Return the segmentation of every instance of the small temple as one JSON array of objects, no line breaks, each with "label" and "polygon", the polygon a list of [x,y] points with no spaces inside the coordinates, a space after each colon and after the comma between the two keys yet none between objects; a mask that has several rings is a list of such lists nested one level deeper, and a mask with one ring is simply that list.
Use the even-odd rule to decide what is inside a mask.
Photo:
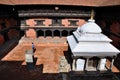
[{"label": "small temple", "polygon": [[[101,28],[96,24],[94,19],[93,18],[93,10],[91,14],[91,19],[89,19],[87,23],[86,23],[80,27],[78,27],[76,31],[73,32],[73,35],[67,37],[67,40],[71,50],[72,54],[72,56],[71,54],[73,60],[72,63],[72,70],[75,71],[102,71],[111,70],[113,65],[114,59],[115,59],[117,55],[120,51],[111,44],[112,40],[107,37],[107,36],[103,34]],[[106,63],[108,58],[111,58],[112,59],[111,63],[109,67],[106,67]]]}]

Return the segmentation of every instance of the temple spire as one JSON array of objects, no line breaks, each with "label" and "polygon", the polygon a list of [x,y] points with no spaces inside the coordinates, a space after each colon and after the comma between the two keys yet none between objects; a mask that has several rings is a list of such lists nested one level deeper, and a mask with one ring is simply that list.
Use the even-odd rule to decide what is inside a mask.
[{"label": "temple spire", "polygon": [[89,19],[93,20],[94,18],[94,14],[95,16],[94,11],[92,8],[91,14],[91,18]]},{"label": "temple spire", "polygon": [[89,20],[87,21],[91,22],[95,22],[94,18],[95,14],[93,9],[92,8],[91,15],[91,16]]}]

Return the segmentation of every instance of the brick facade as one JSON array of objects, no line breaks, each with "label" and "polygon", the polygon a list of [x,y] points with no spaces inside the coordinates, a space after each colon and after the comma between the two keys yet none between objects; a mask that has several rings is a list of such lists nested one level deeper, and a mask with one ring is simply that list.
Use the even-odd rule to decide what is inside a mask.
[{"label": "brick facade", "polygon": [[1,46],[4,42],[4,39],[3,35],[0,34],[0,44]]},{"label": "brick facade", "polygon": [[18,27],[16,26],[17,24],[17,20],[16,20],[12,18],[0,18],[0,32],[1,30],[0,39],[0,45],[4,43],[6,39],[4,38],[7,37],[8,37],[8,40],[12,39],[16,37],[19,37],[19,31],[13,28]]}]

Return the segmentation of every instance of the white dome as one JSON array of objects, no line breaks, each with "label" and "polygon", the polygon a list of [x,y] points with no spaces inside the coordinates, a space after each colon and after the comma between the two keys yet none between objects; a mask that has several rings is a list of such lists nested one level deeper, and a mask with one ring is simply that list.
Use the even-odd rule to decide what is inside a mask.
[{"label": "white dome", "polygon": [[102,31],[100,27],[95,23],[93,22],[95,21],[88,21],[88,22],[79,28],[79,31],[83,33],[101,33]]}]

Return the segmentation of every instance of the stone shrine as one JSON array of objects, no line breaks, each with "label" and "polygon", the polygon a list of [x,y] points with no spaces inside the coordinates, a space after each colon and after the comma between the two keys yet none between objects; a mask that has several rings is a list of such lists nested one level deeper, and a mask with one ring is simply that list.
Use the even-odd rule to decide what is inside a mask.
[{"label": "stone shrine", "polygon": [[[114,60],[118,53],[120,53],[120,51],[111,44],[112,40],[107,37],[106,35],[102,34],[102,31],[100,27],[96,24],[94,19],[90,18],[92,19],[89,19],[87,23],[82,26],[77,28],[77,30],[73,32],[73,35],[67,37],[67,40],[71,50],[72,54],[72,60],[73,58],[72,67],[72,71],[99,71],[97,70],[102,71],[111,70],[113,65]],[[111,62],[109,67],[106,67],[106,64],[107,58],[111,58]]]},{"label": "stone shrine", "polygon": [[33,50],[27,50],[25,54],[25,60],[27,65],[27,69],[30,70],[34,68],[34,55]]}]

